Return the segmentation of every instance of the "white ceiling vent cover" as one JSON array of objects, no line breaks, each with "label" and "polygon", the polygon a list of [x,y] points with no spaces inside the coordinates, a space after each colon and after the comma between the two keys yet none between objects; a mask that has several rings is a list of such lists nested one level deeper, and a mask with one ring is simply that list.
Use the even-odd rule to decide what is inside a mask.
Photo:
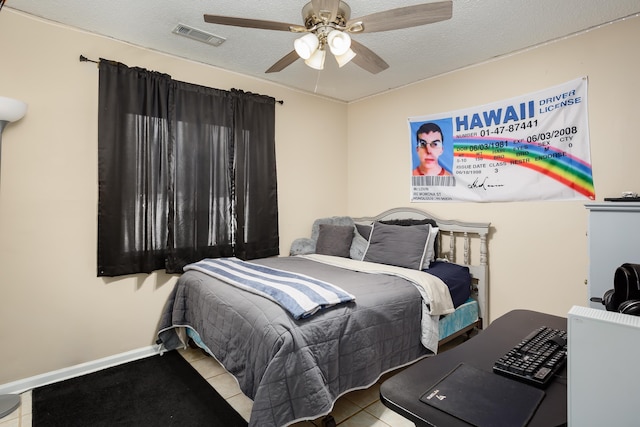
[{"label": "white ceiling vent cover", "polygon": [[220,46],[226,39],[222,37],[182,24],[178,24],[172,32],[176,34],[180,35],[202,42],[215,46]]}]

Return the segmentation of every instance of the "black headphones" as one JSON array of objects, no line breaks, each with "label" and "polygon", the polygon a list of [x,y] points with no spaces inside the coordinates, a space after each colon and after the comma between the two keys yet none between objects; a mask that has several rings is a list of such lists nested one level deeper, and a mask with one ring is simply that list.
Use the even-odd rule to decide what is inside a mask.
[{"label": "black headphones", "polygon": [[640,300],[633,299],[625,301],[619,305],[618,310],[620,313],[632,315],[636,316],[640,316]]},{"label": "black headphones", "polygon": [[626,263],[616,269],[614,276],[614,289],[607,290],[602,298],[590,298],[594,302],[601,302],[605,307],[607,311],[616,311],[625,314],[640,316],[640,265]]},{"label": "black headphones", "polygon": [[598,297],[592,297],[590,300],[593,302],[598,302],[602,303],[607,311],[617,311],[617,307],[619,306],[620,302],[617,301],[615,297],[615,293],[613,289],[610,289],[605,292],[602,298]]}]

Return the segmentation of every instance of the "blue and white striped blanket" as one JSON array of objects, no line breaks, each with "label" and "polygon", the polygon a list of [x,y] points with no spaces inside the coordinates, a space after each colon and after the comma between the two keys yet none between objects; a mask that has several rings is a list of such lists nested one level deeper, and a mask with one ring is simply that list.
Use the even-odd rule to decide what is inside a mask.
[{"label": "blue and white striped blanket", "polygon": [[354,296],[334,285],[305,275],[254,264],[235,258],[219,258],[217,259],[207,259],[185,266],[184,270],[197,270],[234,286],[265,297],[277,303],[287,310],[296,320],[308,317],[322,309],[341,303],[355,300]]}]

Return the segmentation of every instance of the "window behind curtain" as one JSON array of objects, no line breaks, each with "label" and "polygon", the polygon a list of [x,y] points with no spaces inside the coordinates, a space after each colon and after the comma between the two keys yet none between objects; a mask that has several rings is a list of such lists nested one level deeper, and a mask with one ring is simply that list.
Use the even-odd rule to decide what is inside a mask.
[{"label": "window behind curtain", "polygon": [[100,60],[99,126],[98,276],[113,276],[165,269],[170,273],[181,272],[184,265],[209,257],[234,256],[246,259],[277,255],[279,251],[274,129],[275,102],[273,98],[236,91],[224,91],[172,80],[169,76],[104,60]]}]

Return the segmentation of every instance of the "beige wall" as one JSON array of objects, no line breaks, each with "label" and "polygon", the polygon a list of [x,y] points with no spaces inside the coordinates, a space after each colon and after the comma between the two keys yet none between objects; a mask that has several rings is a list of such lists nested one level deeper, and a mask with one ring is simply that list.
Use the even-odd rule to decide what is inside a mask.
[{"label": "beige wall", "polygon": [[[543,89],[583,76],[588,76],[590,135],[594,182],[598,200],[619,194],[624,190],[640,191],[640,145],[637,140],[637,127],[640,120],[640,99],[638,42],[640,38],[640,18],[635,17],[505,58],[472,67],[364,100],[349,105],[348,141],[349,145],[349,214],[354,216],[380,211],[389,207],[409,205],[410,162],[407,118],[456,110],[502,100]],[[588,256],[586,242],[587,213],[583,202],[571,202],[480,203],[419,203],[413,204],[443,218],[491,222],[493,227],[489,242],[490,284],[490,319],[495,318],[514,308],[526,308],[564,316],[573,304],[586,305]]]},{"label": "beige wall", "polygon": [[[175,279],[161,273],[112,279],[96,278],[97,130],[97,70],[94,64],[78,62],[80,53],[94,59],[101,57],[170,74],[173,78],[223,89],[235,88],[266,94],[286,102],[276,108],[276,126],[282,254],[296,236],[307,235],[313,218],[335,214],[370,215],[391,207],[409,205],[408,117],[461,109],[536,91],[584,75],[589,77],[589,106],[594,179],[599,200],[627,189],[636,191],[640,169],[635,166],[640,150],[634,139],[639,110],[635,102],[640,96],[636,75],[640,65],[636,44],[640,37],[640,21],[635,18],[493,62],[480,65],[348,105],[290,90],[273,84],[149,51],[35,19],[4,8],[0,17],[0,40],[5,40],[1,60],[0,95],[22,99],[30,105],[27,116],[4,131],[0,193],[0,384],[151,345],[159,314]],[[585,304],[587,265],[586,232],[587,214],[581,202],[534,202],[493,204],[440,203],[415,205],[441,217],[492,222],[494,228],[489,241],[491,277],[490,307],[492,319],[513,308],[522,307],[562,315],[574,304]],[[330,122],[333,138],[318,141],[310,131]]]},{"label": "beige wall", "polygon": [[[281,252],[286,253],[293,238],[308,234],[314,217],[346,212],[347,205],[346,104],[291,90],[259,80],[149,51],[32,18],[5,7],[0,15],[0,40],[5,40],[0,58],[0,95],[21,99],[29,104],[25,119],[7,126],[4,132],[0,189],[0,385],[21,379],[151,345],[161,309],[176,279],[161,273],[108,279],[96,277],[97,134],[98,70],[94,63],[79,62],[80,53],[92,59],[105,58],[170,74],[176,79],[223,89],[237,88],[284,99],[284,106],[276,105],[276,134],[281,235]],[[308,130],[330,122],[334,131],[332,138],[318,142]]]}]

